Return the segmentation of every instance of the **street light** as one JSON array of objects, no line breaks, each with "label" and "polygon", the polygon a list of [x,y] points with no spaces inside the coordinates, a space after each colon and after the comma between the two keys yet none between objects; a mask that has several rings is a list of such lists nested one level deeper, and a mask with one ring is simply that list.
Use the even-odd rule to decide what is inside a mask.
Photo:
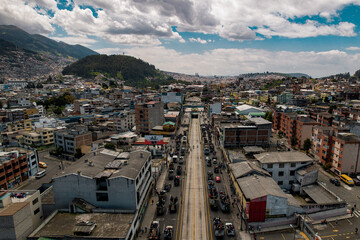
[{"label": "street light", "polygon": [[295,228],[291,223],[290,226],[293,230],[294,231],[294,235],[293,239],[295,240],[296,234],[296,229]]}]

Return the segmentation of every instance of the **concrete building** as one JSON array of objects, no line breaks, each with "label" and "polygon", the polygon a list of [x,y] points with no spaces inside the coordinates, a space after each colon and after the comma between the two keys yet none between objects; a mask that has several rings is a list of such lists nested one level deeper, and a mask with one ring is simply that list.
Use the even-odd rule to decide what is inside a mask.
[{"label": "concrete building", "polygon": [[90,146],[92,142],[92,133],[88,131],[87,127],[83,126],[76,126],[76,127],[58,131],[57,130],[54,134],[54,139],[55,147],[58,148],[62,148],[65,153],[74,154],[76,149],[76,148],[80,148],[82,146]]},{"label": "concrete building", "polygon": [[252,118],[251,120],[247,120],[234,123],[226,123],[220,124],[219,128],[220,134],[220,139],[222,139],[223,145],[225,147],[233,147],[252,146],[256,145],[259,146],[268,145],[270,141],[271,131],[271,122],[268,121],[262,118]]},{"label": "concrete building", "polygon": [[38,121],[34,121],[34,123],[35,129],[42,128],[57,128],[65,125],[65,121],[60,120],[58,119],[45,117],[41,117]]},{"label": "concrete building", "polygon": [[11,132],[15,132],[23,130],[30,131],[32,130],[32,120],[28,119],[24,120],[21,120],[8,123],[7,124],[7,131]]},{"label": "concrete building", "polygon": [[293,184],[297,182],[296,175],[296,171],[309,165],[313,163],[313,160],[305,154],[297,151],[295,152],[268,152],[254,155],[260,167],[266,170],[280,187],[280,188],[290,190]]},{"label": "concrete building", "polygon": [[54,144],[54,130],[56,129],[50,128],[40,128],[35,131],[23,133],[24,140],[24,144],[29,145],[41,146],[45,145],[49,145]]},{"label": "concrete building", "polygon": [[220,102],[216,102],[218,103],[209,104],[209,113],[210,115],[215,114],[220,114],[222,110],[222,103]]},{"label": "concrete building", "polygon": [[113,116],[115,117],[111,120],[114,122],[114,128],[118,131],[122,132],[131,131],[132,129],[135,125],[135,113],[132,111],[123,111],[119,115]]},{"label": "concrete building", "polygon": [[147,103],[137,104],[135,107],[135,115],[136,129],[137,133],[144,134],[149,134],[154,127],[163,125],[164,121],[164,113],[163,102],[158,102],[152,101]]},{"label": "concrete building", "polygon": [[11,110],[7,110],[6,115],[7,113],[7,117],[10,122],[13,122],[23,120],[25,119],[25,116],[24,109],[9,109]]},{"label": "concrete building", "polygon": [[318,126],[313,128],[313,132],[311,153],[315,156],[315,158],[323,164],[330,163],[332,167],[332,170],[338,174],[347,173],[360,173],[360,153],[360,138],[353,134],[348,132],[348,130],[339,128]]},{"label": "concrete building", "polygon": [[44,219],[43,218],[43,213],[41,205],[41,200],[40,193],[37,189],[36,191],[26,190],[25,192],[17,191],[0,191],[0,227],[1,239],[7,239],[26,240],[28,235],[38,227]]},{"label": "concrete building", "polygon": [[174,92],[165,92],[161,94],[161,101],[165,104],[175,102],[182,104],[183,102],[183,98],[182,93]]},{"label": "concrete building", "polygon": [[265,112],[264,110],[250,105],[244,104],[236,107],[236,112],[240,115],[249,115],[251,113],[263,113],[265,116]]}]

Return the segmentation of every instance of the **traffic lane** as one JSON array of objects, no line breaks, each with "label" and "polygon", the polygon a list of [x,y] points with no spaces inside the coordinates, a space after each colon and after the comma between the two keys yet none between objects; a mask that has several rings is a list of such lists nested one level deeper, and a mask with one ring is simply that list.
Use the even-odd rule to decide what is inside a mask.
[{"label": "traffic lane", "polygon": [[341,186],[335,186],[334,184],[330,183],[330,177],[325,174],[321,171],[319,171],[318,179],[320,183],[321,183],[343,200],[345,200],[348,204],[353,205],[355,204],[360,206],[360,199],[357,197],[360,196],[360,187],[358,186],[351,187],[342,182],[341,181]]}]

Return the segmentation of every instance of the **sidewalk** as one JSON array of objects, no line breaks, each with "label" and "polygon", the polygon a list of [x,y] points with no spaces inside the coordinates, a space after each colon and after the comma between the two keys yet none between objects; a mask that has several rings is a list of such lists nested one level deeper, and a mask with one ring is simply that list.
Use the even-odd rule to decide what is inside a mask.
[{"label": "sidewalk", "polygon": [[[147,238],[147,236],[148,230],[147,233],[141,233],[141,229],[145,229],[146,226],[149,231],[149,227],[155,216],[156,210],[156,203],[158,199],[157,195],[155,194],[156,195],[152,195],[150,199],[143,218],[139,230],[139,234],[137,238],[136,239],[142,240],[146,240]],[[165,167],[157,181],[156,187],[159,191],[163,189],[163,186],[165,182],[167,169]],[[154,204],[151,204],[152,200],[154,201]]]}]

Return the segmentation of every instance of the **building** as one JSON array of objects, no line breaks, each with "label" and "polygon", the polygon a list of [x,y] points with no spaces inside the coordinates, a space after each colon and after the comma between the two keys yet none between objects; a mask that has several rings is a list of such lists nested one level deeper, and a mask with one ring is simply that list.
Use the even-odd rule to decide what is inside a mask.
[{"label": "building", "polygon": [[209,104],[209,113],[210,115],[215,114],[220,114],[222,109],[222,103],[220,102],[216,102],[218,103]]},{"label": "building", "polygon": [[40,128],[35,131],[23,133],[24,143],[24,144],[29,145],[39,146],[48,145],[54,144],[54,130],[56,129],[50,128]]},{"label": "building", "polygon": [[41,117],[38,121],[34,121],[34,123],[35,129],[40,128],[57,128],[62,126],[65,125],[65,121],[63,121],[58,119],[45,117]]},{"label": "building", "polygon": [[246,120],[235,123],[224,123],[220,124],[219,128],[220,134],[220,138],[224,147],[233,147],[252,146],[256,145],[259,146],[268,145],[270,141],[271,133],[271,122],[268,121],[262,118],[251,118],[251,120]]},{"label": "building", "polygon": [[315,126],[313,129],[312,145],[311,152],[315,157],[319,161],[323,164],[330,163],[333,171],[338,174],[347,173],[360,173],[360,153],[360,138],[344,129],[339,129],[332,127]]},{"label": "building", "polygon": [[40,193],[37,189],[36,191],[27,190],[23,192],[18,190],[16,191],[0,191],[0,225],[1,239],[7,239],[26,240],[28,235],[32,232],[42,223],[43,219],[43,213],[41,205],[41,198]]},{"label": "building", "polygon": [[183,102],[183,98],[182,93],[174,92],[165,92],[161,94],[161,100],[164,104],[176,102],[182,104]]},{"label": "building", "polygon": [[287,113],[276,111],[273,114],[273,130],[278,133],[286,137],[289,144],[298,149],[302,149],[305,139],[311,139],[312,135],[312,127],[316,126],[321,124],[312,119],[303,115],[299,115],[296,113]]},{"label": "building", "polygon": [[[4,151],[0,152],[0,189],[8,189],[12,188],[18,184],[29,178],[29,170],[27,160],[27,152],[21,152],[17,150],[11,151]],[[36,158],[34,156],[32,160],[36,162]],[[37,162],[33,164],[37,166]]]},{"label": "building", "polygon": [[24,109],[9,109],[11,110],[7,110],[6,114],[8,121],[13,122],[23,120],[25,119],[25,116]]},{"label": "building", "polygon": [[76,148],[80,148],[83,146],[90,146],[92,142],[92,133],[88,131],[87,127],[83,126],[77,126],[75,127],[66,129],[54,132],[54,139],[55,147],[58,148],[62,148],[64,152],[70,154],[74,154],[76,149]]},{"label": "building", "polygon": [[281,104],[287,104],[292,98],[293,100],[294,95],[292,93],[288,92],[285,92],[277,96],[277,102]]},{"label": "building", "polygon": [[141,134],[149,134],[154,127],[163,125],[164,121],[164,112],[163,103],[159,102],[152,101],[147,103],[137,104],[135,107],[135,113],[136,131]]},{"label": "building", "polygon": [[135,115],[133,111],[123,111],[119,115],[113,116],[115,117],[111,120],[114,122],[114,128],[118,131],[122,132],[131,131],[132,129],[135,125]]},{"label": "building", "polygon": [[7,131],[11,132],[15,132],[23,130],[30,131],[32,130],[32,120],[28,119],[24,120],[21,120],[8,123],[7,124]]},{"label": "building", "polygon": [[251,113],[263,113],[265,117],[265,112],[264,110],[250,105],[244,104],[236,107],[236,112],[240,115],[249,115]]},{"label": "building", "polygon": [[309,165],[313,163],[313,160],[305,154],[297,151],[295,152],[268,152],[254,155],[260,167],[268,172],[280,187],[280,188],[290,190],[293,184],[297,183],[296,176],[296,171]]}]

